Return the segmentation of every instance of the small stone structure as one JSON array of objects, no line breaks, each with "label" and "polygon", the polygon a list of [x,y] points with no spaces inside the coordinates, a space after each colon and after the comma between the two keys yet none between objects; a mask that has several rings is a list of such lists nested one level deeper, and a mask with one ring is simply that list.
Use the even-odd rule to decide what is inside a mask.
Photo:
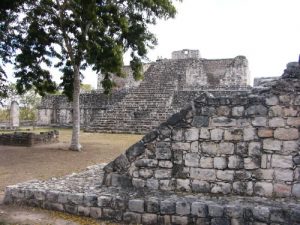
[{"label": "small stone structure", "polygon": [[21,146],[31,147],[32,146],[43,144],[55,143],[59,141],[59,132],[55,130],[54,131],[44,132],[40,132],[39,134],[26,132],[22,132],[6,133],[0,134],[0,145]]},{"label": "small stone structure", "polygon": [[105,166],[95,166],[82,173],[48,181],[36,181],[10,186],[5,191],[5,203],[20,203],[97,218],[114,220],[134,224],[166,224],[233,225],[300,225],[300,165],[299,142],[300,114],[300,64],[290,63],[281,78],[261,87],[255,88],[251,92],[229,96],[214,96],[210,93],[204,93],[193,100],[191,104],[169,118],[114,160]]},{"label": "small stone structure", "polygon": [[[179,110],[204,91],[212,92],[216,95],[230,95],[237,92],[249,92],[249,81],[248,60],[243,56],[239,56],[229,59],[221,59],[211,60],[200,58],[199,50],[181,50],[173,53],[172,59],[165,59],[144,65],[144,80],[140,81],[134,81],[130,67],[123,67],[124,73],[128,74],[127,79],[112,77],[117,86],[117,88],[111,96],[107,96],[101,93],[97,92],[85,94],[81,94],[80,101],[81,116],[82,126],[89,132],[108,132],[131,133],[145,133],[157,126],[164,121],[171,115]],[[38,125],[48,125],[71,126],[72,116],[72,107],[65,97],[61,96],[47,96],[43,101],[39,108]],[[100,75],[98,79],[98,91],[101,91],[101,84],[102,76]]]},{"label": "small stone structure", "polygon": [[19,118],[19,105],[16,101],[12,101],[11,103],[10,112],[10,126],[11,128],[15,128],[19,127],[20,123]]}]

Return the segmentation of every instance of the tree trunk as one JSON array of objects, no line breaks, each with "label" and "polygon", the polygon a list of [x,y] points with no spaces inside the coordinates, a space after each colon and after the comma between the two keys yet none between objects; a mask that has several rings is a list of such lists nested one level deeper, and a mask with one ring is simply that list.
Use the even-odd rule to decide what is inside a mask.
[{"label": "tree trunk", "polygon": [[81,151],[82,146],[81,146],[79,142],[80,128],[80,106],[79,102],[80,90],[80,82],[79,67],[76,67],[74,71],[74,81],[73,86],[74,84],[73,91],[73,126],[72,135],[71,144],[69,149],[75,151]]}]

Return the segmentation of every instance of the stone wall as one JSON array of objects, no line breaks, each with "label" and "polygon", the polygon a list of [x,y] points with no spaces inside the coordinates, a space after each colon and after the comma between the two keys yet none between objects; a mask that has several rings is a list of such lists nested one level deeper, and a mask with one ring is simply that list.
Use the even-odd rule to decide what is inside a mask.
[{"label": "stone wall", "polygon": [[59,141],[59,135],[58,131],[54,130],[55,131],[44,132],[40,132],[40,134],[24,132],[5,133],[1,134],[0,135],[0,145],[22,146],[25,146],[30,147],[36,145],[44,144],[55,143]]},{"label": "stone wall", "polygon": [[172,53],[172,59],[176,59],[174,60],[180,59],[195,58],[195,59],[200,58],[201,58],[201,56],[199,50],[194,50],[186,49],[182,49],[184,50],[174,51]]},{"label": "stone wall", "polygon": [[[65,96],[59,95],[49,95],[44,97],[43,98],[41,104],[38,108],[38,118],[37,125],[44,126],[52,125],[65,126],[72,126],[72,103]],[[114,92],[110,95],[106,95],[98,92],[86,93],[80,95],[81,124],[83,127],[90,123],[96,113],[100,113],[106,110],[116,103],[120,101],[127,94],[127,90]]]},{"label": "stone wall", "polygon": [[254,196],[273,198],[281,198],[300,199],[299,169],[300,161],[299,148],[300,108],[300,71],[297,78],[288,76],[280,79],[263,91],[254,89],[249,95],[237,95],[229,97],[215,97],[209,94],[203,94],[192,102],[194,103],[171,117],[157,129],[145,136],[142,141],[133,146],[106,167],[106,185],[118,186],[128,182],[136,188],[146,188],[162,190],[186,192],[203,193],[213,196],[225,195]]},{"label": "stone wall", "polygon": [[114,160],[108,164],[91,167],[81,173],[47,181],[33,181],[7,187],[4,200],[7,204],[17,203],[101,219],[133,224],[214,225],[300,225],[300,161],[299,148],[300,108],[300,64],[289,64],[283,76],[278,81],[273,81],[261,88],[256,88],[247,93],[226,96],[203,93],[193,100],[191,104],[169,118]]},{"label": "stone wall", "polygon": [[[115,132],[138,133],[145,133],[159,124],[179,109],[183,107],[186,103],[176,99],[176,96],[181,96],[181,99],[190,99],[197,92],[209,91],[226,93],[240,91],[249,91],[248,82],[249,75],[247,58],[240,56],[230,59],[207,60],[195,56],[198,51],[190,50],[189,57],[169,59],[159,61],[144,65],[144,80],[138,82],[134,81],[131,70],[128,66],[124,67],[124,72],[128,75],[126,79],[113,77],[113,80],[117,83],[117,88],[112,96],[108,97],[98,92],[89,94],[81,94],[81,119],[82,125],[87,131],[94,132]],[[67,99],[61,96],[51,96],[43,99],[42,104],[39,109],[39,125],[49,125],[70,126],[72,119],[72,108]],[[184,51],[179,51],[178,54],[184,54]],[[98,85],[101,80],[101,76],[99,76]]]}]

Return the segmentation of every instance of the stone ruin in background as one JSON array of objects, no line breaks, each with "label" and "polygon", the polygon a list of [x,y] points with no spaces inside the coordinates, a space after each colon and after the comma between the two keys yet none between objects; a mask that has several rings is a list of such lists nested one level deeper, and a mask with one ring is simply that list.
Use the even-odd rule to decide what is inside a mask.
[{"label": "stone ruin in background", "polygon": [[[113,80],[116,84],[116,88],[111,96],[107,96],[101,93],[102,88],[101,84],[102,76],[98,77],[98,92],[81,94],[80,99],[81,118],[82,126],[89,132],[107,132],[130,133],[146,133],[157,126],[164,121],[171,115],[177,112],[198,96],[205,91],[211,92],[218,96],[230,95],[234,93],[247,93],[249,90],[249,81],[248,60],[243,56],[238,56],[234,58],[226,59],[213,59],[215,60],[201,58],[198,50],[184,50],[172,52],[172,59],[163,59],[144,65],[144,79],[141,81],[134,81],[130,67],[126,65],[123,69],[128,76],[124,79],[113,76]],[[47,125],[72,126],[72,105],[64,96],[48,96],[43,99],[39,109],[38,118],[39,116],[38,125]]]},{"label": "stone ruin in background", "polygon": [[300,166],[299,143],[300,113],[300,67],[298,63],[289,63],[282,77],[252,90],[247,94],[224,96],[215,96],[205,93],[193,100],[191,104],[169,118],[114,160],[105,166],[94,166],[81,173],[54,180],[29,182],[8,187],[5,193],[5,203],[19,203],[96,218],[113,220],[136,224],[189,224],[212,225],[300,225]]}]

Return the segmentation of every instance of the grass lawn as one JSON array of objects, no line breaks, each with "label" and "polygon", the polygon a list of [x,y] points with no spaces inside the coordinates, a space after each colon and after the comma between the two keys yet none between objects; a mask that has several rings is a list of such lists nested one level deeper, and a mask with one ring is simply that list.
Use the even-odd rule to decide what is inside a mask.
[{"label": "grass lawn", "polygon": [[[34,179],[48,179],[52,177],[56,177],[61,176],[82,170],[91,165],[101,163],[108,162],[112,160],[127,149],[130,146],[142,138],[142,135],[111,134],[87,133],[81,132],[80,137],[81,143],[84,151],[78,152],[68,150],[71,137],[71,129],[58,129],[60,133],[60,142],[55,144],[43,145],[31,147],[0,146],[0,194],[3,193],[6,186]],[[34,132],[46,131],[50,129],[35,129]]]}]

